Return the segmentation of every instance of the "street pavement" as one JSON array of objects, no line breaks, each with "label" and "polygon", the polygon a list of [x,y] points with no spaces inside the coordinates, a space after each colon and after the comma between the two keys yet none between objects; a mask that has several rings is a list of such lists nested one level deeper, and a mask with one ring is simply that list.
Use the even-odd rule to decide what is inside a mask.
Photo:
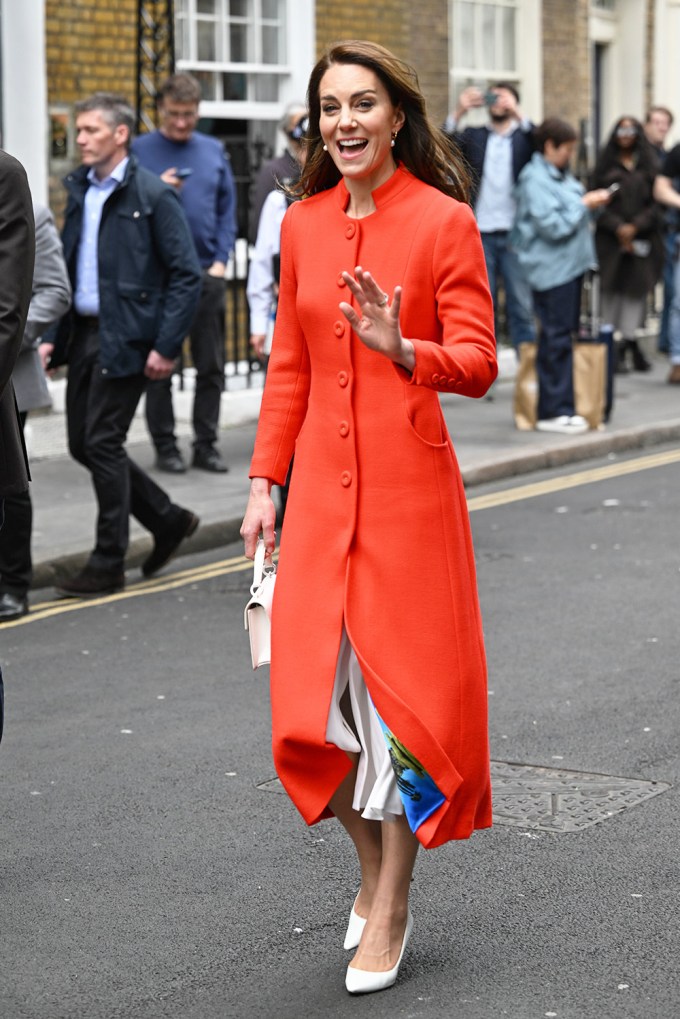
[{"label": "street pavement", "polygon": [[[252,673],[241,619],[251,575],[238,543],[186,556],[156,579],[95,602],[58,601],[41,592],[31,615],[0,630],[8,723],[0,754],[0,1014],[3,1019],[301,1019],[675,1019],[680,1013],[678,828],[680,823],[680,781],[677,610],[678,443],[652,448],[604,455],[574,469],[570,464],[474,487],[470,505],[489,667],[490,744],[493,763],[494,827],[418,857],[412,895],[415,926],[397,985],[386,993],[353,999],[345,993],[342,937],[359,879],[347,839],[333,820],[308,829],[273,779],[266,669]],[[481,423],[507,399],[501,393],[493,405],[474,405]]]},{"label": "street pavement", "polygon": [[[514,354],[505,348],[501,353],[501,374],[488,399],[474,400],[448,395],[442,396],[442,405],[467,487],[534,471],[680,439],[680,388],[666,384],[667,360],[657,355],[652,373],[616,377],[616,403],[611,421],[602,430],[575,437],[515,430],[512,415]],[[94,542],[95,504],[88,473],[70,459],[66,448],[64,415],[58,412],[29,418],[29,448],[32,452],[34,520],[33,545],[36,588],[48,587],[58,577],[82,564]],[[237,423],[221,429],[219,446],[231,469],[227,475],[213,475],[193,469],[180,476],[158,473],[141,413],[134,422],[128,446],[131,456],[153,475],[175,501],[199,514],[202,524],[194,537],[182,546],[181,554],[218,547],[237,539],[248,491],[248,466],[253,446],[260,393],[256,391],[224,394],[224,420],[233,420],[228,411],[232,403],[238,405]],[[132,521],[128,566],[133,572],[150,548],[150,537]],[[190,460],[189,397],[183,392],[177,402],[187,409],[178,411],[180,444]],[[57,408],[63,406],[63,390],[55,401]]]}]

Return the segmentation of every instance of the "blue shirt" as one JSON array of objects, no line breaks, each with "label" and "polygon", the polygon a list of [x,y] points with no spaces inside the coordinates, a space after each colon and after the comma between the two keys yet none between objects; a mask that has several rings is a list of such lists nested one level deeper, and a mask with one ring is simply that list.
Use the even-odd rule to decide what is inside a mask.
[{"label": "blue shirt", "polygon": [[236,201],[234,180],[229,161],[220,141],[196,131],[187,142],[174,142],[157,130],[133,139],[132,149],[140,164],[159,176],[168,168],[191,169],[192,173],[183,180],[178,194],[187,219],[201,265],[206,268],[216,261],[226,263],[234,246],[236,235]]},{"label": "blue shirt", "polygon": [[483,170],[475,210],[478,225],[481,232],[509,231],[512,227],[515,214],[512,137],[519,124],[515,124],[506,133],[490,130],[484,157]]},{"label": "blue shirt", "polygon": [[76,313],[85,316],[98,316],[100,308],[99,301],[98,238],[102,213],[105,202],[122,181],[124,177],[129,158],[125,157],[113,170],[111,174],[102,180],[97,179],[95,168],[91,168],[87,175],[89,186],[85,195],[81,234],[77,255],[76,284],[73,302]]}]

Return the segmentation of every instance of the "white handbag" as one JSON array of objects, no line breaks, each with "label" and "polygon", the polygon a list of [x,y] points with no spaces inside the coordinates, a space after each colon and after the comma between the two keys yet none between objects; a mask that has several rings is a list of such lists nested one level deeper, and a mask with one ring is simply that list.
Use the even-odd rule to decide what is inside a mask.
[{"label": "white handbag", "polygon": [[263,540],[259,538],[255,554],[253,582],[250,589],[251,595],[244,612],[244,626],[249,635],[252,665],[253,669],[271,663],[271,613],[276,574],[276,568],[273,563],[265,564],[265,546]]}]

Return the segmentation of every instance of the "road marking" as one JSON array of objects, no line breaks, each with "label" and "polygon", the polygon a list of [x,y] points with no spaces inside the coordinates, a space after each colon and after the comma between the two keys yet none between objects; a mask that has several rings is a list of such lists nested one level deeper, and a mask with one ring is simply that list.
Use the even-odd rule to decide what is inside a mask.
[{"label": "road marking", "polygon": [[[252,569],[252,562],[242,555],[203,566],[179,571],[166,578],[158,578],[141,582],[115,594],[92,599],[58,599],[37,603],[28,615],[1,625],[0,632],[56,616],[155,593],[173,590],[181,587],[234,573]],[[642,471],[680,462],[680,449],[662,453],[654,454],[554,478],[468,499],[468,510],[473,512],[496,507]]]},{"label": "road marking", "polygon": [[474,497],[468,500],[468,508],[470,512],[501,506],[515,502],[622,476],[653,468],[680,462],[680,449],[610,464],[604,467],[595,468],[534,483],[504,490],[484,496]]}]

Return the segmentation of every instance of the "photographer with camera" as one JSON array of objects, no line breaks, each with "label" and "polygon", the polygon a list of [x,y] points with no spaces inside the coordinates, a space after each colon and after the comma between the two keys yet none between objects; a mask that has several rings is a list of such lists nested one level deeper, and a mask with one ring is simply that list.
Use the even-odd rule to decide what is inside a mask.
[{"label": "photographer with camera", "polygon": [[[534,125],[522,115],[519,105],[520,97],[515,85],[500,81],[486,91],[472,85],[461,92],[455,110],[446,120],[443,130],[457,145],[473,171],[473,185],[472,200],[482,240],[491,291],[496,309],[498,282],[502,279],[505,292],[506,313],[511,342],[516,350],[522,342],[535,342],[535,333],[531,292],[515,255],[509,247],[508,236],[515,218],[514,187],[520,172],[529,161],[535,148],[532,134]],[[470,110],[485,106],[488,111],[488,121],[486,125],[460,128],[460,122]]]}]

